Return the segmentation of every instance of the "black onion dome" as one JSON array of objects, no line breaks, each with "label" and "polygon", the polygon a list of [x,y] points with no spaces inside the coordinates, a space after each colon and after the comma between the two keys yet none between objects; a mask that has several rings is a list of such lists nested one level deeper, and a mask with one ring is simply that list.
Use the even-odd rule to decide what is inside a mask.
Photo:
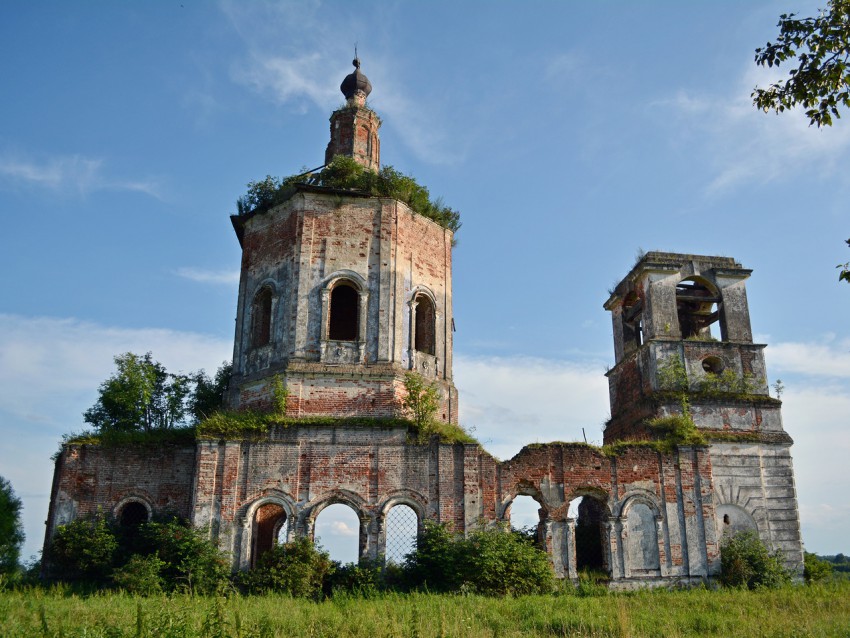
[{"label": "black onion dome", "polygon": [[352,98],[358,90],[366,95],[365,96],[369,95],[372,89],[371,83],[368,79],[360,70],[360,62],[358,58],[355,58],[352,63],[355,67],[355,71],[344,78],[339,88],[347,100]]}]

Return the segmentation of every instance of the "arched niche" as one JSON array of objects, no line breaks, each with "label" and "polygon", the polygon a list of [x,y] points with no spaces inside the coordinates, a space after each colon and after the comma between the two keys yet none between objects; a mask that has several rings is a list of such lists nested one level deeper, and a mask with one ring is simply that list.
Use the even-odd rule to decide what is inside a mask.
[{"label": "arched niche", "polygon": [[718,532],[718,536],[733,535],[739,532],[748,531],[753,531],[758,532],[758,527],[752,515],[739,505],[728,503],[723,503],[716,506],[716,523]]},{"label": "arched niche", "polygon": [[640,498],[632,498],[626,505],[621,516],[623,533],[625,537],[624,547],[626,567],[630,576],[653,576],[660,575],[661,564],[659,546],[658,524],[661,519],[656,505],[647,500]]}]

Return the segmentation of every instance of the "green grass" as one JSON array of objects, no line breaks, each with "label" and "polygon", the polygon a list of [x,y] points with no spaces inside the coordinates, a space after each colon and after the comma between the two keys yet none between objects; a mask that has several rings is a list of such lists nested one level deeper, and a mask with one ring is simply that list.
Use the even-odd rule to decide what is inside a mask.
[{"label": "green grass", "polygon": [[0,593],[0,634],[5,638],[42,636],[102,638],[135,637],[292,637],[347,636],[368,638],[395,637],[489,637],[552,636],[660,638],[687,636],[757,637],[850,636],[850,582],[837,582],[822,586],[797,587],[749,592],[733,590],[650,591],[581,597],[569,592],[558,595],[499,599],[479,597],[424,594],[387,594],[365,599],[344,596],[318,603],[278,596],[214,598],[164,597],[138,598],[109,592],[81,598],[62,589],[29,589]]}]

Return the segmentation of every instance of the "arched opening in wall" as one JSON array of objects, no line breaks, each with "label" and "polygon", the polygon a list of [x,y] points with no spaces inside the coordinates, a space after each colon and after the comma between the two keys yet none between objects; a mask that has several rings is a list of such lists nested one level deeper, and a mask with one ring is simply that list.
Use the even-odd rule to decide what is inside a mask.
[{"label": "arched opening in wall", "polygon": [[279,541],[281,529],[285,529],[287,521],[286,513],[283,507],[276,503],[266,503],[256,509],[252,525],[252,565],[256,565],[257,561],[265,552],[269,550]]},{"label": "arched opening in wall", "polygon": [[644,503],[634,503],[628,510],[627,521],[628,539],[626,548],[631,575],[655,575],[660,569],[660,557],[657,532],[656,517],[652,509]]},{"label": "arched opening in wall", "polygon": [[357,563],[359,559],[359,544],[360,522],[356,512],[348,505],[337,503],[327,507],[320,512],[316,519],[314,529],[314,543],[328,552],[332,560],[342,563]]},{"label": "arched opening in wall", "polygon": [[359,331],[359,293],[350,283],[343,281],[336,284],[330,292],[330,302],[328,332],[329,340],[346,341],[357,341]]},{"label": "arched opening in wall", "polygon": [[676,294],[677,312],[682,339],[705,340],[723,340],[726,336],[721,334],[721,325],[719,321],[719,310],[720,296],[710,283],[702,279],[694,277],[681,281],[676,287]]},{"label": "arched opening in wall", "polygon": [[416,304],[415,309],[415,350],[431,355],[435,355],[436,349],[436,314],[434,305],[428,296],[421,294],[417,294],[414,300]]},{"label": "arched opening in wall", "polygon": [[120,527],[126,531],[135,531],[141,525],[148,522],[149,518],[149,511],[142,502],[132,501],[125,504],[121,510],[118,519]]},{"label": "arched opening in wall", "polygon": [[628,351],[641,346],[643,342],[642,314],[643,304],[635,292],[633,291],[628,293],[624,299],[622,313],[623,336],[625,348]]},{"label": "arched opening in wall", "polygon": [[255,296],[252,306],[252,347],[260,347],[266,345],[270,342],[271,338],[272,291],[269,287],[263,287]]},{"label": "arched opening in wall", "polygon": [[539,546],[543,546],[543,540],[541,537],[541,526],[543,522],[545,514],[540,504],[532,497],[528,495],[517,495],[509,506],[509,512],[510,524],[512,531],[516,532],[531,540]]},{"label": "arched opening in wall", "polygon": [[737,505],[728,503],[718,505],[716,509],[716,516],[718,536],[726,535],[731,536],[744,531],[753,531],[758,532],[758,528],[756,523],[752,516],[743,508]]},{"label": "arched opening in wall", "polygon": [[586,495],[573,499],[570,503],[568,517],[575,519],[575,559],[576,569],[580,572],[595,572],[609,575],[610,573],[605,545],[607,541],[607,531],[605,525],[607,516],[605,504],[592,496]]},{"label": "arched opening in wall", "polygon": [[385,532],[386,536],[385,549],[385,562],[400,565],[404,562],[404,557],[415,549],[418,536],[419,519],[415,511],[411,506],[401,504],[392,507],[387,514],[385,520]]}]

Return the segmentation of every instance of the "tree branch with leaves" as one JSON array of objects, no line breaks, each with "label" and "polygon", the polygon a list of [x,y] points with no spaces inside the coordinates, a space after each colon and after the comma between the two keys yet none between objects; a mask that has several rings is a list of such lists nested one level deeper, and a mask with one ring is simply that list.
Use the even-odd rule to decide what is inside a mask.
[{"label": "tree branch with leaves", "polygon": [[752,94],[754,105],[765,112],[773,110],[779,113],[798,105],[803,107],[810,123],[819,127],[833,125],[833,117],[840,118],[840,107],[850,107],[850,0],[829,0],[827,7],[817,17],[799,18],[794,14],[782,14],[778,24],[780,31],[777,39],[756,50],[755,61],[759,66],[774,67],[795,59],[798,66],[790,70],[788,79],[771,84],[767,89],[756,87]]}]

